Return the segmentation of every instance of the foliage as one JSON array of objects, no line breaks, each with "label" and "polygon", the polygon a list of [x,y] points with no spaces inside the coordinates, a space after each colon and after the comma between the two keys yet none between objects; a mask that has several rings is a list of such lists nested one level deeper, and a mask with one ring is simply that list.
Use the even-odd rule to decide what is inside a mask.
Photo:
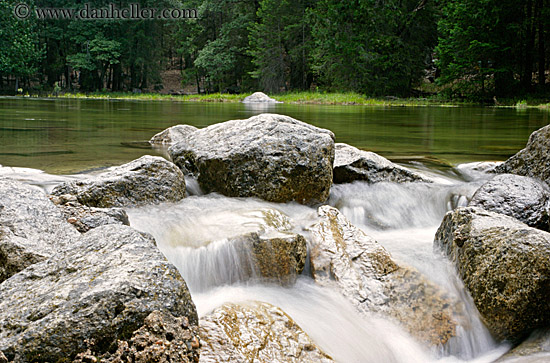
[{"label": "foliage", "polygon": [[[499,105],[504,98],[528,98],[534,94],[543,99],[548,93],[547,75],[550,64],[550,0],[195,0],[120,0],[116,4],[119,9],[137,2],[143,8],[198,8],[199,18],[190,20],[44,20],[38,21],[32,17],[20,22],[11,13],[16,0],[0,0],[0,87],[6,81],[32,83],[38,88],[52,91],[56,83],[66,91],[154,91],[162,88],[162,72],[167,69],[181,71],[183,87],[194,85],[198,93],[240,93],[259,90],[286,95],[297,91],[316,90],[374,96],[408,96],[438,93],[438,98],[481,100]],[[90,8],[102,8],[110,3],[106,0],[73,1],[69,0],[25,0],[32,7],[79,7],[88,2]],[[349,103],[364,103],[353,96]],[[324,97],[320,102],[331,102]]]},{"label": "foliage", "polygon": [[388,94],[406,95],[421,77],[435,40],[434,11],[431,1],[396,1],[359,0],[347,2],[336,0],[320,0],[316,8],[311,11],[314,20],[313,31],[316,47],[313,56],[313,64],[325,86],[344,90],[349,89],[375,95]]},{"label": "foliage", "polygon": [[[19,2],[11,0],[0,0],[0,74],[7,74],[19,77],[28,77],[33,75],[37,72],[39,63],[43,56],[43,49],[40,45],[38,40],[37,25],[35,20],[31,18],[26,20],[18,20],[12,14],[13,6]],[[28,6],[33,6],[32,1],[27,1]]]},{"label": "foliage", "polygon": [[312,73],[308,59],[313,45],[309,23],[306,12],[315,2],[310,0],[265,0],[260,3],[260,7],[257,13],[258,21],[250,28],[250,54],[253,58],[253,62],[256,68],[251,74],[254,78],[259,79],[261,90],[268,92],[278,92],[291,89],[309,89],[312,79]]},{"label": "foliage", "polygon": [[[442,16],[438,23],[439,39],[436,49],[438,66],[441,70],[440,84],[450,84],[451,94],[468,95],[476,97],[508,96],[520,91],[527,92],[531,91],[533,74],[535,43],[539,42],[539,61],[543,66],[543,74],[546,55],[544,45],[547,35],[548,19],[543,15],[548,13],[548,9],[544,7],[548,0],[530,0],[526,1],[510,0],[459,0],[439,0]],[[544,84],[544,78],[538,82]]]}]

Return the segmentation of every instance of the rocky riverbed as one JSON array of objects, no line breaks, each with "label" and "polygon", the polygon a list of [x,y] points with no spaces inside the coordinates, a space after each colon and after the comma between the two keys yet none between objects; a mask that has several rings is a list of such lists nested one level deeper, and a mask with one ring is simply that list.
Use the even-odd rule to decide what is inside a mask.
[{"label": "rocky riverbed", "polygon": [[[44,189],[5,173],[0,179],[0,362],[102,362],[329,361],[427,361],[453,356],[464,360],[479,357],[491,362],[513,346],[502,361],[549,357],[547,330],[550,326],[550,196],[549,185],[550,125],[533,133],[525,149],[503,164],[484,168],[473,182],[457,182],[440,175],[398,165],[374,153],[335,143],[334,133],[282,115],[264,114],[244,120],[234,120],[199,129],[180,124],[152,137],[152,147],[165,148],[170,160],[150,156]],[[438,224],[432,251],[419,255],[444,268],[435,277],[428,265],[393,252],[392,222],[402,229]],[[360,339],[348,349],[333,335],[343,326]],[[353,322],[337,318],[341,313],[373,329],[384,327],[378,337],[370,336]],[[329,327],[319,331],[324,322],[307,320],[324,314]],[[369,342],[377,347],[366,351],[356,346]],[[223,295],[223,291],[239,292],[239,297]],[[322,310],[328,305],[342,311]],[[379,223],[390,215],[392,223]],[[298,310],[310,303],[309,311]],[[395,341],[385,339],[389,331]],[[407,206],[419,194],[420,200]]]}]

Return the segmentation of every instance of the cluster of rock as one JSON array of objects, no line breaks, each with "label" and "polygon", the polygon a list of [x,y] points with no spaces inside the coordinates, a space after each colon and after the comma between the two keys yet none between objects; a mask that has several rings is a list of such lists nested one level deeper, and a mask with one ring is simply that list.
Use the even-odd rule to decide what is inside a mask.
[{"label": "cluster of rock", "polygon": [[[115,361],[117,356],[132,357],[135,362],[150,362],[151,357],[166,355],[166,361],[197,362],[199,356],[198,319],[194,304],[183,279],[175,267],[169,263],[156,246],[155,240],[149,235],[138,232],[119,220],[115,224],[109,218],[100,211],[75,204],[77,198],[63,197],[65,205],[61,210],[40,189],[7,180],[0,180],[0,263],[2,267],[0,285],[0,359],[18,362],[53,361]],[[66,208],[76,208],[99,218],[94,225],[80,232],[67,221]]]},{"label": "cluster of rock", "polygon": [[[185,174],[196,176],[202,190],[237,197],[257,197],[271,202],[325,203],[332,184],[357,181],[376,182],[433,182],[428,178],[376,155],[344,144],[334,144],[334,134],[283,115],[263,114],[244,120],[230,121],[200,129],[183,125],[168,129],[151,140],[152,145],[171,146],[168,151],[173,163],[159,157],[146,156],[88,179],[61,183],[48,197],[40,189],[0,178],[0,361],[151,362],[198,362],[200,352],[203,362],[244,361],[332,361],[283,310],[262,302],[223,305],[200,320],[184,280],[157,248],[154,238],[130,228],[124,207],[166,202],[177,202],[185,197]],[[536,329],[550,326],[550,219],[549,164],[550,126],[533,134],[526,148],[495,170],[519,175],[498,175],[480,188],[467,206],[447,213],[436,235],[434,244],[452,260],[490,331],[498,338],[518,341]],[[410,267],[398,265],[381,245],[349,222],[337,209],[325,205],[318,209],[318,222],[310,228],[310,261],[312,277],[319,284],[335,287],[363,313],[381,314],[396,321],[419,340],[437,346],[446,344],[456,333],[463,314],[458,301]],[[304,236],[291,232],[287,226],[268,231],[253,232],[230,240],[248,263],[248,275],[264,278],[284,285],[292,283],[305,267],[308,247]]]},{"label": "cluster of rock", "polygon": [[306,204],[318,204],[326,201],[333,183],[347,183],[359,180],[371,183],[384,182],[432,182],[429,178],[392,162],[374,153],[363,151],[345,144],[334,144],[334,133],[299,121],[287,116],[271,114],[261,114],[245,120],[233,120],[200,129],[187,125],[174,126],[154,136],[149,142],[154,145],[172,146],[167,150],[170,158],[185,174],[194,176],[205,193],[214,192],[233,197],[257,197],[268,201],[279,202],[295,201]]},{"label": "cluster of rock", "polygon": [[519,342],[536,329],[550,326],[550,235],[550,191],[547,184],[550,180],[550,125],[533,133],[526,147],[507,161],[495,167],[493,171],[497,173],[511,173],[496,176],[478,189],[468,206],[447,213],[436,234],[434,244],[441,251],[455,264],[459,274],[472,297],[486,325],[496,338]]}]

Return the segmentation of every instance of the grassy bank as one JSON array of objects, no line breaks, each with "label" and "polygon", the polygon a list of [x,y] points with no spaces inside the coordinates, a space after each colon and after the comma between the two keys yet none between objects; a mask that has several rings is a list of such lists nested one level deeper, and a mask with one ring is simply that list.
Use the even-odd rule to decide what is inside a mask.
[{"label": "grassy bank", "polygon": [[[334,93],[306,91],[302,92],[293,92],[271,95],[271,97],[288,104],[346,105],[380,106],[385,107],[420,106],[431,106],[450,107],[462,105],[476,105],[476,103],[441,99],[437,97],[425,98],[402,98],[390,97],[372,98],[354,92]],[[89,93],[65,93],[58,95],[49,95],[49,97],[85,99],[114,99],[137,100],[173,101],[180,102],[226,102],[233,103],[240,102],[251,93],[236,94],[218,93],[195,95],[172,95],[153,93],[98,92]],[[484,105],[497,107],[522,109],[529,108],[536,108],[550,110],[550,103],[546,100],[539,99],[527,100],[508,99],[500,101],[497,105]]]},{"label": "grassy bank", "polygon": [[[426,106],[430,105],[447,106],[454,106],[460,103],[423,98],[396,98],[392,97],[382,98],[372,98],[356,93],[349,92],[345,93],[298,92],[278,94],[269,96],[285,103],[294,104],[344,105],[390,106]],[[223,94],[217,93],[201,95],[170,95],[151,93],[132,93],[110,92],[94,92],[90,93],[65,93],[57,96],[51,95],[48,97],[94,99],[116,99],[139,100],[173,101],[186,102],[240,102],[252,93],[234,94]]]}]

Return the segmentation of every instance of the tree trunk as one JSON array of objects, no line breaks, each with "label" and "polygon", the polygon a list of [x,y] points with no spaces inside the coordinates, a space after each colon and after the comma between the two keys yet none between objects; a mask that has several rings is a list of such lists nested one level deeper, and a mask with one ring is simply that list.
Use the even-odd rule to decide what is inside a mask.
[{"label": "tree trunk", "polygon": [[539,87],[543,88],[545,84],[545,65],[546,61],[545,56],[545,24],[542,13],[543,5],[544,0],[538,0],[537,3],[538,12],[537,16],[538,20],[538,81]]},{"label": "tree trunk", "polygon": [[521,78],[522,88],[526,91],[530,91],[531,86],[532,82],[533,62],[533,58],[535,38],[533,12],[533,5],[532,0],[528,0],[526,4],[525,36],[525,54],[524,62],[523,74]]}]

